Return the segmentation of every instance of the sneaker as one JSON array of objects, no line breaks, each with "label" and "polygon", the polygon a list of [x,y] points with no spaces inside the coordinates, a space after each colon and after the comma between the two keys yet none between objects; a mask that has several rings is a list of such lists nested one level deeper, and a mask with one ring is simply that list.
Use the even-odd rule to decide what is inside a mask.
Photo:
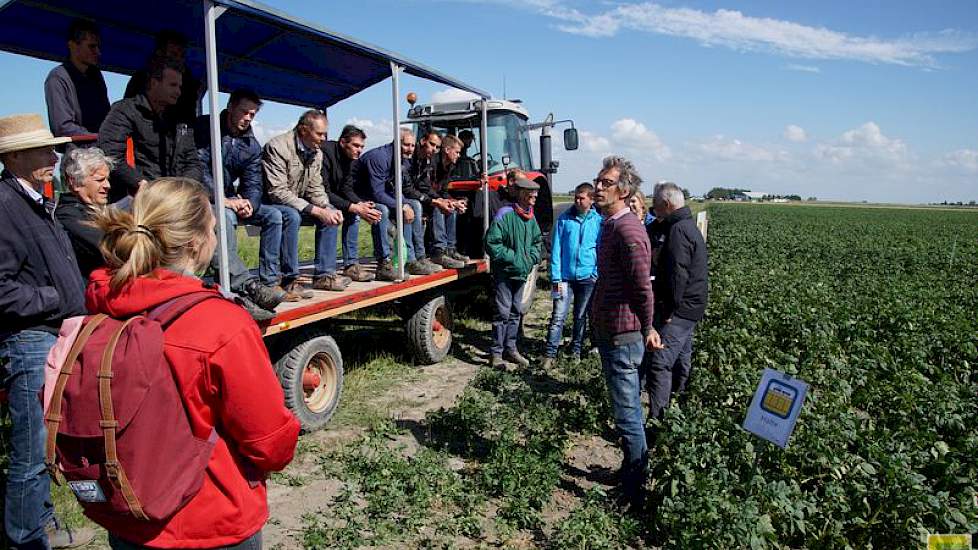
[{"label": "sneaker", "polygon": [[336,273],[330,273],[324,275],[318,276],[314,278],[312,287],[318,290],[337,291],[341,291],[346,289],[352,281],[350,278]]},{"label": "sneaker", "polygon": [[507,360],[518,365],[522,367],[528,367],[530,363],[528,359],[523,356],[516,350],[511,350],[504,353],[503,357]]},{"label": "sneaker", "polygon": [[312,290],[306,286],[299,283],[298,280],[293,280],[287,283],[284,283],[281,287],[286,294],[285,301],[290,302],[296,302],[312,298],[313,294]]},{"label": "sneaker", "polygon": [[432,255],[434,256],[429,260],[433,263],[449,269],[458,269],[464,267],[465,263],[450,256],[446,253]]},{"label": "sneaker", "polygon": [[553,357],[545,357],[542,362],[541,364],[541,368],[545,370],[547,370],[553,367],[555,362],[555,358]]},{"label": "sneaker", "polygon": [[247,297],[239,294],[235,299],[235,302],[242,306],[256,322],[262,322],[269,321],[275,317],[275,312],[273,311],[262,308],[256,304]]},{"label": "sneaker", "polygon": [[436,272],[432,267],[421,261],[414,261],[406,264],[405,267],[406,272],[411,275],[429,275]]},{"label": "sneaker", "polygon": [[242,293],[261,308],[269,310],[274,310],[286,297],[286,292],[279,288],[264,285],[260,283],[258,279],[252,279],[245,283],[242,289]]},{"label": "sneaker", "polygon": [[456,260],[466,263],[472,260],[468,256],[461,254],[454,248],[449,248],[445,254],[450,257]]},{"label": "sneaker", "polygon": [[381,281],[388,281],[393,282],[397,281],[397,273],[393,270],[393,265],[390,259],[378,260],[376,270],[375,272],[376,280]]},{"label": "sneaker", "polygon": [[50,548],[54,549],[63,548],[72,548],[86,545],[92,541],[95,537],[96,533],[94,529],[90,527],[86,527],[70,528],[62,524],[57,520],[53,520],[45,530]]},{"label": "sneaker", "polygon": [[426,257],[424,257],[417,260],[424,265],[434,273],[440,272],[444,270],[444,267],[431,261],[431,260]]},{"label": "sneaker", "polygon": [[374,273],[369,272],[365,267],[358,263],[347,266],[344,270],[344,275],[353,281],[360,282],[366,282],[373,281],[376,277]]}]

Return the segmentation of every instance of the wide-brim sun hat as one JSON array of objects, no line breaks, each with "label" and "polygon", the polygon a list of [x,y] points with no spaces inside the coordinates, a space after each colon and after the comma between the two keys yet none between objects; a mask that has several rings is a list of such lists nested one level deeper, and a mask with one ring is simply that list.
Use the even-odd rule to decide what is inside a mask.
[{"label": "wide-brim sun hat", "polygon": [[18,114],[0,118],[0,154],[67,143],[73,140],[69,137],[54,137],[39,114]]}]

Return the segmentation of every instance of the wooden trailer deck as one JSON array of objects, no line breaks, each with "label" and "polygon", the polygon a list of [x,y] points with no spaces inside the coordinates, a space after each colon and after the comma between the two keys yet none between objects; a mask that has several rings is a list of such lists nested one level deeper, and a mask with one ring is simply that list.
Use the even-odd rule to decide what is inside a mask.
[{"label": "wooden trailer deck", "polygon": [[[263,327],[263,335],[267,336],[279,333],[325,319],[367,307],[390,301],[437,287],[442,286],[475,274],[488,272],[488,261],[479,259],[470,261],[465,267],[458,269],[447,269],[435,274],[420,276],[410,276],[403,282],[353,282],[346,290],[339,292],[314,290],[313,298],[297,302],[284,302],[276,310],[277,316]],[[299,280],[309,285],[311,281],[309,274],[304,274]],[[364,264],[371,272],[376,266]]]}]

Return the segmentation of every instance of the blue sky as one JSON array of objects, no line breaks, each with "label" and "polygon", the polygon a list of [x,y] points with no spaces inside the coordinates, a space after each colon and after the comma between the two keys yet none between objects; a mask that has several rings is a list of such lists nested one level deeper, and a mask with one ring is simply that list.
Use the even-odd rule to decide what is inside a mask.
[{"label": "blue sky", "polygon": [[[978,3],[973,0],[920,2],[886,1],[824,2],[589,2],[570,0],[522,0],[313,2],[298,0],[265,0],[269,5],[394,51],[501,96],[505,78],[507,96],[521,98],[536,120],[549,113],[574,120],[583,137],[580,151],[554,153],[561,163],[555,186],[562,191],[593,177],[603,155],[617,152],[635,160],[647,182],[670,178],[699,195],[714,186],[736,186],[761,191],[834,199],[916,203],[978,199]],[[330,109],[333,130],[351,120],[366,126],[372,146],[390,138],[390,87],[383,83]],[[53,64],[0,53],[0,73],[18,75],[24,89],[4,88],[4,112],[43,111],[42,80]],[[300,109],[269,104],[259,115],[259,134],[266,138],[291,126]],[[452,90],[407,77],[402,88],[417,90],[422,102],[454,95]],[[121,77],[109,77],[110,96],[118,98],[126,80]]]}]

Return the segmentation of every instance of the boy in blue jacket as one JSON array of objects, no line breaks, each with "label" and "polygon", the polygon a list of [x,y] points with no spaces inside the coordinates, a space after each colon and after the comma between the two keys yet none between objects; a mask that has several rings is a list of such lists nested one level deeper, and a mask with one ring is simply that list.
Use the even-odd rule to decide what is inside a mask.
[{"label": "boy in blue jacket", "polygon": [[554,297],[553,310],[549,326],[546,349],[543,367],[548,368],[553,365],[563,333],[563,328],[572,300],[574,305],[573,334],[571,353],[575,356],[580,356],[592,292],[597,278],[596,249],[600,231],[602,218],[592,206],[594,189],[591,183],[582,183],[575,188],[574,206],[566,210],[558,219],[553,233],[550,272]]}]

